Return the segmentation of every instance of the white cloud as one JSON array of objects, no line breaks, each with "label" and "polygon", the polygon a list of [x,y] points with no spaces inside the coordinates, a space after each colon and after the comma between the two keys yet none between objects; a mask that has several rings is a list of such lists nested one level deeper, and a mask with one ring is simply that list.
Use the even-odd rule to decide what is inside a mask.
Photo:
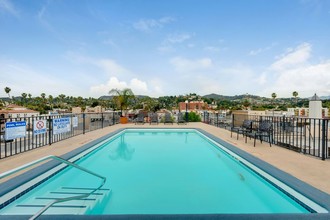
[{"label": "white cloud", "polygon": [[309,43],[302,43],[294,49],[288,48],[286,53],[280,56],[280,57],[276,62],[272,64],[270,68],[274,70],[282,70],[287,68],[291,68],[292,66],[299,65],[305,62],[310,58],[311,46]]},{"label": "white cloud", "polygon": [[306,42],[293,49],[288,47],[286,54],[282,55],[281,58],[274,62],[265,73],[268,82],[265,84],[266,88],[264,89],[263,94],[270,94],[275,91],[279,96],[286,97],[290,97],[293,91],[298,91],[300,97],[311,97],[315,92],[319,95],[329,95],[330,91],[330,60],[314,63],[310,62],[312,46]]},{"label": "white cloud", "polygon": [[103,69],[108,75],[113,76],[129,76],[133,74],[128,70],[122,66],[118,64],[115,60],[109,59],[103,59],[99,60],[94,60],[93,63]]},{"label": "white cloud", "polygon": [[147,83],[136,78],[133,78],[130,82],[130,84],[129,85],[136,94],[146,94],[148,91]]},{"label": "white cloud", "polygon": [[124,81],[120,81],[117,77],[110,77],[110,79],[105,83],[107,84],[101,84],[94,86],[93,85],[90,89],[91,93],[99,95],[99,96],[108,94],[108,92],[112,89],[119,89],[121,90],[126,88],[130,88],[133,92],[135,94],[139,95],[143,95],[148,94],[148,88],[147,83],[136,78],[131,79],[129,82]]},{"label": "white cloud", "polygon": [[174,67],[176,71],[181,72],[186,72],[187,74],[191,74],[190,71],[200,70],[205,69],[211,68],[213,64],[212,60],[209,58],[204,58],[193,60],[188,59],[181,57],[175,57],[170,60],[170,62]]},{"label": "white cloud", "polygon": [[68,51],[65,55],[66,59],[73,63],[80,65],[91,65],[100,69],[101,69],[101,72],[106,73],[106,75],[110,76],[114,76],[124,78],[133,77],[134,74],[130,71],[121,65],[117,63],[118,62],[112,59],[99,59],[86,56],[82,55],[79,53]]},{"label": "white cloud", "polygon": [[7,0],[0,0],[0,9],[2,9],[7,12],[17,17],[19,16],[19,13],[12,3],[11,1]]},{"label": "white cloud", "polygon": [[141,19],[138,21],[134,23],[133,22],[133,27],[137,30],[141,31],[148,32],[155,28],[160,28],[164,26],[164,25],[172,22],[176,20],[175,19],[171,17],[163,17],[159,19]]},{"label": "white cloud", "polygon": [[191,35],[186,33],[179,33],[181,34],[175,33],[177,34],[170,34],[165,41],[167,43],[175,44],[176,43],[181,43],[191,38]]},{"label": "white cloud", "polygon": [[[192,35],[187,33],[172,33],[174,34],[169,34],[166,38],[157,49],[161,52],[171,52],[175,51],[175,44],[180,44],[190,39],[191,39]],[[192,44],[188,44],[188,47],[194,47],[194,45]]]}]

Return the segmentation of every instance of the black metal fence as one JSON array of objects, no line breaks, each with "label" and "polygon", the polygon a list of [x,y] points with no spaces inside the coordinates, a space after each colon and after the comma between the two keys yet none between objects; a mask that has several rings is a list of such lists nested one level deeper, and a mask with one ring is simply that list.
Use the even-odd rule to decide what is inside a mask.
[{"label": "black metal fence", "polygon": [[[261,121],[270,121],[272,124],[271,143],[300,153],[301,153],[310,155],[324,159],[330,158],[330,148],[329,131],[330,133],[329,119],[303,118],[296,117],[276,116],[246,115],[248,114],[233,114],[224,118],[219,116],[219,114],[205,114],[203,122],[219,127],[222,127],[229,130],[233,127],[240,127],[245,119],[253,121],[253,129],[257,129]],[[263,140],[268,142],[268,139]]]},{"label": "black metal fence", "polygon": [[[0,159],[24,152],[60,141],[78,135],[95,130],[99,129],[119,123],[119,116],[117,112],[108,112],[104,113],[93,113],[71,114],[67,114],[43,116],[32,117],[10,118],[0,118],[0,126],[1,130],[0,141]],[[8,133],[10,131],[5,128],[11,122],[22,122],[26,125],[24,137],[13,138],[6,135],[6,129]],[[54,121],[61,119],[66,120],[70,123],[66,127],[67,131],[63,131],[55,132]],[[43,132],[38,133],[35,128],[39,123],[41,123],[44,128]],[[15,134],[15,130],[12,130],[13,134]],[[56,130],[62,129],[60,128]]]}]

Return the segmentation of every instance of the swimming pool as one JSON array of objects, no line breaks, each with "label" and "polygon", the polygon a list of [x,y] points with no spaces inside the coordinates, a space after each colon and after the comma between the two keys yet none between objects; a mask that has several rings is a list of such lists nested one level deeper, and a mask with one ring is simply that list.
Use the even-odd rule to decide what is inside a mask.
[{"label": "swimming pool", "polygon": [[[126,129],[94,146],[81,154],[77,155],[77,164],[108,178],[100,191],[91,196],[88,200],[70,201],[47,210],[45,214],[81,214],[85,215],[138,214],[210,214],[219,213],[226,214],[243,213],[247,214],[266,213],[306,213],[315,212],[326,213],[326,210],[249,162],[198,131],[191,129]],[[73,168],[67,168],[60,172],[55,167],[54,175],[1,209],[0,214],[5,215],[16,214],[31,215],[38,211],[42,205],[52,199],[81,192],[88,188],[95,188],[98,183],[96,179]]]}]

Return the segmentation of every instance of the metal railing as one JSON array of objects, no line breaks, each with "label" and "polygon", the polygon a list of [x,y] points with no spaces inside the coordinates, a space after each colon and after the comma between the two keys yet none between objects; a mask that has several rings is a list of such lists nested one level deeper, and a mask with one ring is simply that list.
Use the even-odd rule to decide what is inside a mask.
[{"label": "metal railing", "polygon": [[[203,122],[214,126],[221,127],[229,130],[233,127],[240,127],[245,119],[252,120],[254,129],[258,128],[260,121],[266,120],[271,122],[273,128],[270,141],[274,144],[297,152],[321,158],[323,160],[330,158],[330,149],[329,131],[330,133],[329,119],[324,118],[320,119],[314,118],[308,118],[280,116],[264,116],[258,115],[236,114],[231,115],[222,120],[218,115],[209,113],[205,115]],[[266,138],[265,141],[269,141]]]},{"label": "metal railing", "polygon": [[[1,131],[0,136],[0,159],[4,158],[44,146],[70,138],[77,135],[84,134],[91,131],[114,125],[119,123],[119,112],[107,112],[105,113],[93,113],[71,114],[66,114],[43,116],[30,117],[10,118],[0,118],[0,127]],[[7,122],[26,122],[26,132],[24,137],[16,138],[8,140],[6,138],[6,131],[5,127]],[[57,119],[63,119],[67,118],[71,121],[70,127],[67,132],[58,133],[54,134],[53,121]],[[45,126],[45,132],[38,134],[37,135],[34,131],[35,122],[42,121],[46,123]]]},{"label": "metal railing", "polygon": [[52,155],[50,155],[34,161],[9,171],[0,174],[0,179],[7,177],[13,174],[42,162],[50,159],[54,159],[61,162],[73,167],[74,167],[82,171],[90,174],[101,179],[102,179],[102,181],[100,185],[96,188],[94,188],[91,192],[87,193],[83,193],[80,195],[67,197],[65,198],[60,198],[56,199],[48,204],[31,217],[30,220],[33,220],[37,218],[41,215],[49,208],[53,205],[57,203],[66,202],[66,201],[75,200],[87,197],[91,195],[96,191],[100,189],[104,185],[106,181],[106,177],[104,177],[96,173],[86,169],[60,157]]}]

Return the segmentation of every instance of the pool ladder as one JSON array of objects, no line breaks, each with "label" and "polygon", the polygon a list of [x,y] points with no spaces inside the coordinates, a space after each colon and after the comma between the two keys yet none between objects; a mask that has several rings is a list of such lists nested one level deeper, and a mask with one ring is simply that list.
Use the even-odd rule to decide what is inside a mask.
[{"label": "pool ladder", "polygon": [[92,190],[89,192],[83,193],[79,193],[78,195],[66,197],[67,198],[55,198],[55,200],[51,202],[46,205],[29,219],[33,220],[37,218],[44,213],[44,212],[55,204],[69,201],[74,200],[78,200],[86,198],[91,195],[94,195],[96,191],[100,190],[104,190],[106,189],[101,189],[103,185],[104,185],[106,181],[106,177],[104,177],[96,173],[86,169],[71,162],[60,157],[52,155],[48,155],[50,156],[47,156],[29,163],[14,169],[6,172],[0,175],[0,179],[4,178],[20,171],[30,167],[47,160],[53,159],[59,161],[68,165],[76,168],[82,171],[90,174],[101,179],[102,180],[100,184],[97,188],[89,188]]}]

